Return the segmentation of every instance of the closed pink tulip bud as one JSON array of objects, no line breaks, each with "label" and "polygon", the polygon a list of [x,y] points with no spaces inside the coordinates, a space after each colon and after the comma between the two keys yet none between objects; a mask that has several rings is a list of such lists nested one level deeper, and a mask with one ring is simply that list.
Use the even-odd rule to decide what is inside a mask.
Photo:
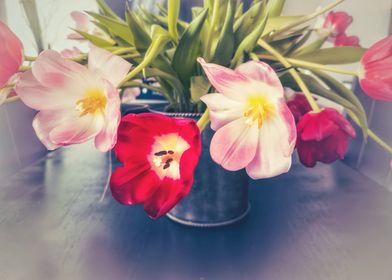
[{"label": "closed pink tulip bud", "polygon": [[392,35],[378,42],[369,48],[365,53],[361,60],[361,69],[359,75],[360,86],[367,95],[377,100],[392,102]]}]

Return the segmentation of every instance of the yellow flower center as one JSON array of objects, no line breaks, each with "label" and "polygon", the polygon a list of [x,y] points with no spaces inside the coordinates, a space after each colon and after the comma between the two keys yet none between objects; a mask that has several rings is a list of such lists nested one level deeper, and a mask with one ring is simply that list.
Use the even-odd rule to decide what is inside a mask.
[{"label": "yellow flower center", "polygon": [[89,114],[93,114],[102,112],[105,108],[107,103],[107,99],[102,90],[97,88],[93,88],[86,91],[85,98],[81,99],[76,102],[76,108],[80,111],[80,115],[81,117]]},{"label": "yellow flower center", "polygon": [[248,98],[248,106],[244,113],[244,118],[245,116],[247,125],[251,126],[255,122],[257,122],[258,126],[258,128],[261,128],[265,120],[275,113],[275,108],[273,104],[268,101],[266,97],[262,96],[257,96],[253,97]]}]

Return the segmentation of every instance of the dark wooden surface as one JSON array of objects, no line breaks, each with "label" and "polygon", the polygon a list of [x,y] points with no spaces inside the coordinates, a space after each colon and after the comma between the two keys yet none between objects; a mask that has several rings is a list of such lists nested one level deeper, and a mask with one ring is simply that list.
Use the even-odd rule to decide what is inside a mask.
[{"label": "dark wooden surface", "polygon": [[184,280],[190,279],[305,280],[392,280],[392,194],[340,162],[330,166],[320,165],[313,169],[305,169],[298,165],[293,166],[291,173],[274,179],[253,182],[251,188],[251,213],[244,221],[232,226],[215,229],[202,229],[185,227],[174,223],[165,218],[155,221],[150,220],[144,213],[141,207],[128,207],[117,204],[108,194],[103,202],[99,202],[107,172],[107,155],[96,152],[90,144],[59,150],[49,154],[47,158],[36,163],[23,170],[9,180],[0,182],[0,280],[7,280],[69,280],[143,279]]}]

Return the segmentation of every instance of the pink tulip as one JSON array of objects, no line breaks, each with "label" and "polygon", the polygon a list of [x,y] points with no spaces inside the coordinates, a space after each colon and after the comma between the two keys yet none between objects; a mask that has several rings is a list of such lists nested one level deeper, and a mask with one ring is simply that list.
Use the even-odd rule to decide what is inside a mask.
[{"label": "pink tulip", "polygon": [[39,139],[50,150],[63,146],[84,142],[95,137],[95,145],[99,151],[108,151],[115,145],[117,137],[117,129],[120,119],[120,101],[118,92],[116,88],[129,70],[131,66],[127,61],[104,50],[92,46],[89,54],[88,68],[73,61],[63,59],[60,54],[52,50],[43,51],[33,65],[32,70],[23,73],[16,89],[17,94],[27,106],[39,111],[33,122],[33,126]]},{"label": "pink tulip", "polygon": [[359,77],[360,86],[367,95],[377,100],[392,102],[392,35],[378,42],[369,48],[365,53],[361,60],[361,67]]},{"label": "pink tulip", "polygon": [[345,12],[341,11],[335,12],[331,11],[327,16],[324,23],[323,28],[328,30],[330,34],[330,36],[334,38],[344,33],[353,20],[352,16],[351,16]]},{"label": "pink tulip", "polygon": [[334,45],[335,47],[344,46],[349,46],[360,47],[360,40],[358,36],[348,36],[344,33],[339,35],[335,38]]},{"label": "pink tulip", "polygon": [[269,65],[261,62],[251,61],[241,65],[234,70],[214,64],[206,63],[201,57],[199,61],[211,83],[219,93],[207,94],[200,99],[207,104],[210,114],[211,126],[216,132],[212,140],[210,150],[212,159],[226,169],[233,171],[245,168],[249,176],[254,179],[273,177],[288,171],[291,165],[291,156],[294,149],[296,138],[296,129],[293,116],[285,103],[283,88],[277,75]]},{"label": "pink tulip", "polygon": [[0,59],[1,57],[0,66],[0,104],[2,104],[5,100],[12,89],[13,80],[15,76],[23,62],[23,46],[20,40],[16,36],[9,28],[9,27],[0,21]]}]

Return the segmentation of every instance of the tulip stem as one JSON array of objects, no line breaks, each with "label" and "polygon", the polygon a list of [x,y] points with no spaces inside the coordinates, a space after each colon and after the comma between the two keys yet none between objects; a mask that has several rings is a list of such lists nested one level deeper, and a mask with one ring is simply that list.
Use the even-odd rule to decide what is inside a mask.
[{"label": "tulip stem", "polygon": [[[290,58],[285,58],[288,62],[294,66],[307,69],[314,70],[322,70],[330,72],[348,75],[353,76],[357,76],[358,72],[357,71],[349,70],[338,68],[327,66],[326,65],[309,62],[302,60]],[[259,57],[260,59],[273,60],[278,61],[278,59],[270,55],[260,55]]]},{"label": "tulip stem", "polygon": [[198,121],[197,124],[200,130],[201,133],[207,126],[210,120],[209,119],[209,112],[207,108],[201,117]]},{"label": "tulip stem", "polygon": [[24,60],[27,61],[34,61],[38,58],[36,57],[30,56],[24,55]]},{"label": "tulip stem", "polygon": [[261,38],[258,42],[261,47],[262,47],[270,53],[285,67],[289,69],[289,72],[300,88],[304,94],[311,107],[313,111],[318,112],[320,111],[320,109],[309,90],[304,82],[295,69],[293,69],[291,64],[276,50],[266,42],[262,39]]},{"label": "tulip stem", "polygon": [[[390,146],[373,132],[372,130],[368,129],[367,128],[368,136],[371,138],[380,146],[384,149],[391,154],[392,154],[392,147]],[[353,121],[359,126],[361,127],[359,120],[355,114],[353,112],[349,111],[348,110],[348,114]]]},{"label": "tulip stem", "polygon": [[282,27],[282,28],[272,33],[271,36],[277,36],[275,35],[281,34],[295,27],[307,22],[332,9],[336,6],[345,1],[346,0],[336,0],[336,1],[326,6],[319,10],[317,10],[313,13],[309,15],[303,17],[297,21]]},{"label": "tulip stem", "polygon": [[27,71],[31,69],[31,66],[21,66],[18,71],[23,72]]}]

